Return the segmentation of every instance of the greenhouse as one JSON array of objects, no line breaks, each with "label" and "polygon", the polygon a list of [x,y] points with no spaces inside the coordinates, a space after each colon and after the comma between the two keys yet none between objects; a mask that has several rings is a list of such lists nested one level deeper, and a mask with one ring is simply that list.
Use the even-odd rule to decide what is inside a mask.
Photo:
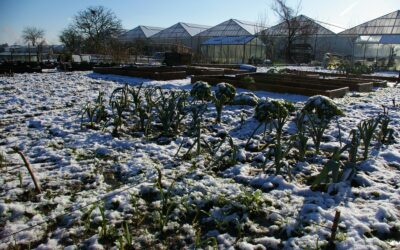
[{"label": "greenhouse", "polygon": [[147,26],[140,25],[135,28],[124,33],[119,37],[119,40],[123,42],[133,42],[138,39],[147,39],[157,33],[161,31],[166,28],[155,27]]},{"label": "greenhouse", "polygon": [[267,52],[269,59],[278,60],[284,60],[286,55],[287,47],[287,41],[289,33],[292,38],[292,45],[291,49],[292,53],[292,60],[296,62],[303,62],[307,63],[313,60],[322,60],[325,53],[334,51],[337,49],[338,43],[337,35],[331,30],[338,28],[329,24],[321,22],[303,15],[300,15],[290,20],[290,27],[286,22],[282,22],[259,33],[259,34],[268,45],[268,52]]},{"label": "greenhouse", "polygon": [[395,11],[384,16],[362,24],[340,33],[341,36],[350,37],[354,39],[353,56],[354,61],[358,61],[381,68],[400,70],[400,11]]},{"label": "greenhouse", "polygon": [[261,40],[254,36],[248,35],[250,36],[227,36],[210,38],[201,45],[201,51],[203,56],[203,60],[207,63],[226,63],[230,64],[239,63],[253,63],[255,64],[264,62],[265,56],[265,46]]},{"label": "greenhouse", "polygon": [[203,31],[209,28],[209,26],[179,22],[176,24],[157,33],[151,36],[151,40],[154,44],[161,45],[179,45],[194,49],[198,47],[198,43],[194,36]]}]

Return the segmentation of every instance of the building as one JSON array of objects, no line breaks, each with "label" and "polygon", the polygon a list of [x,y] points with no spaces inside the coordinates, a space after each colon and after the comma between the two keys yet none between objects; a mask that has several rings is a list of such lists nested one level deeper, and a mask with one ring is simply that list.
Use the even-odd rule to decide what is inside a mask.
[{"label": "building", "polygon": [[138,39],[147,39],[161,31],[165,29],[166,28],[155,27],[140,25],[135,28],[125,32],[120,36],[119,35],[119,40],[123,42],[133,42]]},{"label": "building", "polygon": [[203,57],[203,62],[208,63],[218,63],[235,64],[242,63],[259,64],[264,62],[265,56],[265,46],[260,39],[254,36],[250,35],[248,36],[226,36],[210,38],[201,44],[201,50]]},{"label": "building", "polygon": [[352,50],[353,60],[367,63],[368,64],[375,65],[380,68],[400,70],[400,9],[391,13],[351,28],[339,33],[339,35],[342,39],[346,39],[350,45],[350,49]]},{"label": "building", "polygon": [[31,46],[11,45],[13,46],[3,47],[4,52],[0,52],[0,61],[9,61],[32,62],[37,62],[39,57],[39,61],[45,61],[56,60],[59,54],[63,52],[65,46],[61,45],[51,45]]},{"label": "building", "polygon": [[201,32],[209,28],[209,26],[179,22],[179,23],[175,24],[170,27],[166,28],[155,34],[150,37],[151,43],[152,41],[153,46],[159,46],[167,48],[177,46],[181,46],[195,50],[197,49],[199,45],[197,39],[194,37]]},{"label": "building", "polygon": [[[298,62],[309,62],[312,60],[321,60],[326,52],[337,52],[340,45],[338,47],[338,38],[336,34],[332,29],[337,29],[337,27],[308,17],[304,15],[300,15],[293,18],[288,22],[282,22],[259,33],[259,35],[268,46],[268,58],[275,60],[285,60],[289,56],[291,57],[291,61]],[[293,37],[289,55],[288,54],[288,40],[289,34]]]},{"label": "building", "polygon": [[201,44],[200,48],[201,60],[202,62],[211,63],[251,63],[264,61],[265,57],[265,44],[255,35],[265,28],[255,23],[233,19],[229,19],[196,35],[196,36]]}]

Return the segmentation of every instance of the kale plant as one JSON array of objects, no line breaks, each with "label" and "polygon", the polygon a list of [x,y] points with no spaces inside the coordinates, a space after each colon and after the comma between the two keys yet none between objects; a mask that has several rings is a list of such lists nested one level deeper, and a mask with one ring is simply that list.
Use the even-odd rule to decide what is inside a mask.
[{"label": "kale plant", "polygon": [[216,123],[220,123],[221,121],[221,117],[223,106],[231,102],[234,98],[236,94],[236,90],[235,87],[228,83],[220,83],[216,85],[215,95],[213,99],[216,108],[217,114]]},{"label": "kale plant", "polygon": [[319,154],[320,148],[320,144],[322,140],[323,135],[329,124],[334,117],[344,115],[343,111],[338,108],[334,101],[327,97],[318,95],[317,96],[313,96],[309,98],[302,110],[302,111],[307,117],[310,123],[309,132],[315,145],[316,153]]}]

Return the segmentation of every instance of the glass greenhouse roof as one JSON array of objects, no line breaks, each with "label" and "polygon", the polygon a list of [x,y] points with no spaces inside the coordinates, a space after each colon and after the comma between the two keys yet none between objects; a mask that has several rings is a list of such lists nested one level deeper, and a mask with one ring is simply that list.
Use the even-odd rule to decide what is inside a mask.
[{"label": "glass greenhouse roof", "polygon": [[154,27],[148,26],[144,26],[140,25],[135,28],[124,33],[120,36],[120,39],[123,40],[130,40],[140,38],[148,38],[166,28]]},{"label": "glass greenhouse roof", "polygon": [[241,45],[246,44],[255,38],[254,36],[226,36],[224,37],[214,37],[207,40],[201,45],[220,45],[222,44],[225,45]]},{"label": "glass greenhouse roof", "polygon": [[190,37],[194,36],[203,31],[211,27],[209,26],[186,23],[184,23],[180,22],[176,24],[157,33],[150,37],[153,38],[171,38]]},{"label": "glass greenhouse roof", "polygon": [[[303,26],[304,27],[308,27],[303,30],[308,30],[309,33],[313,35],[335,35],[335,33],[329,29],[320,24],[320,22],[303,15],[300,15],[292,19],[293,21],[293,26],[297,26],[299,30],[299,33]],[[265,30],[265,34],[275,36],[286,36],[288,32],[288,25],[284,22],[282,22]],[[306,34],[306,32],[303,33]]]},{"label": "glass greenhouse roof", "polygon": [[235,36],[244,36],[255,35],[257,32],[262,30],[264,28],[260,28],[260,26],[255,23],[248,22],[246,21],[242,21],[235,19],[230,19],[228,20],[223,22],[200,33],[196,36],[205,37],[212,37]]},{"label": "glass greenhouse roof", "polygon": [[388,14],[373,20],[367,22],[362,24],[346,30],[340,33],[342,35],[381,35],[400,34],[400,10],[396,11]]},{"label": "glass greenhouse roof", "polygon": [[382,35],[364,36],[359,36],[356,41],[356,43],[361,43],[380,44],[400,44],[400,34],[398,35]]}]

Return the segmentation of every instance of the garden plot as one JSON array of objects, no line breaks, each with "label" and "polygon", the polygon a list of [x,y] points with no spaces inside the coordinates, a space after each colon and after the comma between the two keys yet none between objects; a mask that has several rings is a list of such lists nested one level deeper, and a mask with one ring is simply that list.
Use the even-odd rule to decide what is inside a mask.
[{"label": "garden plot", "polygon": [[[351,93],[334,103],[324,97],[305,97],[264,92],[248,93],[223,84],[210,90],[205,82],[190,86],[190,79],[171,81],[147,81],[140,85],[142,79],[91,74],[87,72],[18,75],[0,78],[0,249],[26,248],[51,249],[87,249],[203,248],[210,247],[249,249],[316,249],[334,246],[338,249],[398,249],[400,234],[400,140],[398,132],[400,128],[399,88],[391,87],[368,93]],[[26,155],[41,185],[42,193],[38,194],[21,158],[15,153],[16,148]],[[341,212],[336,236],[330,240],[336,210]],[[265,97],[282,98],[293,102],[271,100]]]}]

